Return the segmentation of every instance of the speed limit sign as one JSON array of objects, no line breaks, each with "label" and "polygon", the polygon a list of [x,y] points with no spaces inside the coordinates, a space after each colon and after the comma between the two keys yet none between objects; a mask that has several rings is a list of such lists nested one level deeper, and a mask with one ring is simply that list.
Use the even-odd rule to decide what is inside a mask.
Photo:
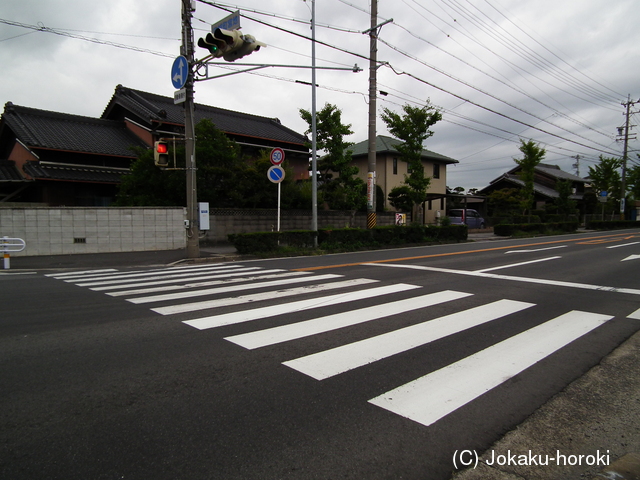
[{"label": "speed limit sign", "polygon": [[271,152],[270,156],[270,160],[272,164],[277,166],[281,164],[284,160],[285,158],[285,154],[283,149],[281,148],[274,148]]}]

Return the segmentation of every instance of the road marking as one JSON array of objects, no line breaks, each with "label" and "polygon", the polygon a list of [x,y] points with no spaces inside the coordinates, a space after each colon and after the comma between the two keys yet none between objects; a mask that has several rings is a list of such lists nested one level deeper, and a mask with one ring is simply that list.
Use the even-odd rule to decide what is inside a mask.
[{"label": "road marking", "polygon": [[369,400],[373,404],[426,426],[431,425],[447,415],[511,378],[565,346],[608,321],[614,317],[584,312],[572,311],[508,339],[418,379]]},{"label": "road marking", "polygon": [[533,306],[535,304],[508,300],[501,300],[445,316],[356,342],[282,363],[287,366],[318,380],[322,380],[426,344]]},{"label": "road marking", "polygon": [[163,315],[169,315],[179,313],[183,313],[219,307],[266,300],[274,300],[286,297],[304,294],[322,292],[324,291],[363,285],[378,282],[378,280],[366,279],[353,279],[340,282],[329,283],[314,285],[310,285],[288,289],[269,291],[256,294],[210,300],[199,302],[162,307],[150,309]]},{"label": "road marking", "polygon": [[68,278],[72,276],[79,276],[91,274],[103,274],[109,272],[119,272],[115,269],[101,269],[99,270],[78,271],[47,274],[43,276],[48,277],[53,277],[57,279],[64,277]]},{"label": "road marking", "polygon": [[[310,275],[310,272],[287,272],[277,269],[272,270],[264,270],[260,275],[244,276],[236,278],[228,278],[228,276],[222,276],[223,278],[219,280],[205,281],[197,281],[193,283],[180,284],[176,284],[177,281],[182,281],[203,280],[211,277],[201,277],[179,280],[174,280],[155,282],[149,282],[150,285],[155,285],[163,283],[169,283],[169,285],[147,288],[142,288],[130,290],[124,290],[113,292],[105,292],[107,295],[116,297],[121,296],[154,293],[165,291],[188,289],[196,288],[219,285],[225,285],[234,283],[249,282],[277,278],[283,278],[304,275]],[[281,273],[273,273],[269,274],[268,272],[283,272]],[[212,278],[220,277],[219,275]]]},{"label": "road marking", "polygon": [[[340,268],[372,264],[382,264],[392,262],[399,262],[451,256],[462,255],[519,248],[570,242],[579,242],[587,240],[599,240],[612,237],[618,237],[629,234],[615,234],[605,236],[571,239],[567,239],[527,244],[522,245],[515,247],[513,245],[507,246],[488,248],[436,254],[423,255],[382,260],[331,265],[293,269],[295,271],[310,271],[334,268]],[[619,240],[615,238],[611,241]]]},{"label": "road marking", "polygon": [[640,259],[640,255],[630,255],[630,256],[620,261],[626,261],[631,260]]},{"label": "road marking", "polygon": [[249,284],[235,285],[197,290],[192,290],[185,292],[181,292],[126,299],[131,303],[138,304],[149,303],[204,296],[255,289],[277,286],[287,285],[297,283],[316,281],[320,281],[344,277],[342,275],[332,274],[324,274],[326,275],[310,276],[299,278],[290,278],[274,280],[262,282],[254,282]]},{"label": "road marking", "polygon": [[[254,273],[264,273],[283,272],[286,270],[278,269],[265,270],[258,272],[259,267],[236,269],[233,273],[198,274],[194,276],[180,275],[176,278],[173,276],[162,276],[155,280],[147,281],[151,279],[144,279],[145,282],[121,284],[93,287],[89,289],[95,291],[120,290],[140,287],[161,285],[165,284],[174,284],[181,282],[193,282],[205,280],[230,278],[251,275]],[[165,280],[160,280],[164,278]]]},{"label": "road marking", "polygon": [[638,309],[638,310],[634,312],[630,315],[629,314],[628,318],[640,320],[640,309]]},{"label": "road marking", "polygon": [[[273,316],[340,304],[405,291],[422,287],[414,285],[402,284],[394,284],[355,292],[343,293],[277,305],[230,313],[184,321],[188,325],[201,330],[256,320]],[[273,291],[270,298],[275,298]],[[371,279],[366,282],[373,282]],[[245,303],[242,301],[236,303]]]},{"label": "road marking", "polygon": [[227,340],[248,349],[254,349],[302,338],[343,328],[390,316],[395,315],[467,297],[473,294],[448,290],[426,295],[345,312],[295,323],[224,338]]},{"label": "road marking", "polygon": [[554,286],[600,291],[615,293],[620,293],[636,295],[640,295],[640,290],[636,289],[622,288],[569,282],[532,278],[521,277],[502,275],[480,272],[430,267],[415,265],[384,264],[376,263],[366,263],[362,265],[389,267],[394,268],[402,268],[463,275],[505,280],[522,282]]},{"label": "road marking", "polygon": [[558,256],[550,257],[542,259],[535,260],[523,262],[518,263],[514,264],[500,266],[484,269],[474,271],[480,273],[497,270],[514,267],[542,262],[550,260],[559,259],[563,257]]},{"label": "road marking", "polygon": [[568,246],[566,245],[561,245],[563,246],[558,246],[543,248],[537,249],[517,250],[512,250],[505,252],[505,254],[518,253],[531,253],[543,251],[556,249],[565,248]]},{"label": "road marking", "polygon": [[[76,285],[83,287],[89,287],[109,285],[124,284],[136,282],[158,280],[182,278],[193,278],[195,274],[193,272],[181,273],[168,273],[155,271],[142,275],[123,276],[116,279],[101,280],[99,281],[92,280],[88,283],[76,283]],[[199,271],[199,274],[204,275],[205,273],[212,274],[216,273],[220,275],[229,275],[229,272],[243,272],[259,270],[259,267],[246,267],[242,268],[236,268],[233,270],[226,270],[220,271],[220,269],[216,268],[209,271]]]},{"label": "road marking", "polygon": [[617,245],[606,247],[607,249],[611,249],[623,247],[631,246],[635,245],[640,244],[640,242],[632,242],[632,243]]}]

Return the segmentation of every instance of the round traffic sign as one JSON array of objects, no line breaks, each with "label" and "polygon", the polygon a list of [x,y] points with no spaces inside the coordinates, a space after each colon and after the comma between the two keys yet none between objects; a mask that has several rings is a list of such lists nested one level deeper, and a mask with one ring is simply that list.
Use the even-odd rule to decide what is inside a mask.
[{"label": "round traffic sign", "polygon": [[285,153],[283,149],[281,148],[275,148],[271,151],[270,156],[270,160],[273,165],[279,165],[284,161],[285,157]]},{"label": "round traffic sign", "polygon": [[275,166],[270,167],[267,173],[268,179],[273,183],[279,183],[283,181],[285,176],[285,172],[283,168],[277,165],[273,165]]},{"label": "round traffic sign", "polygon": [[175,89],[179,90],[183,88],[187,82],[189,70],[189,65],[186,57],[182,56],[178,56],[175,60],[172,66],[171,73],[171,77],[172,83]]}]

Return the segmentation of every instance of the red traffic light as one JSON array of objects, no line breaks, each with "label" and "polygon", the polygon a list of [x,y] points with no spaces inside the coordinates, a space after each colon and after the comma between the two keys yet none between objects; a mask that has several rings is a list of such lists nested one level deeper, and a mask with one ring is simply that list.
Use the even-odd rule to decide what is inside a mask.
[{"label": "red traffic light", "polygon": [[164,154],[168,153],[168,144],[163,142],[156,142],[156,152],[160,154]]}]

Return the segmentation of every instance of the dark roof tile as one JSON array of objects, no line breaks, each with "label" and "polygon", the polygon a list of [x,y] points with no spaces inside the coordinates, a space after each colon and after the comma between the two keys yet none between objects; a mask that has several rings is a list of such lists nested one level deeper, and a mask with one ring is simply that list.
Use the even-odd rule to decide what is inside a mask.
[{"label": "dark roof tile", "polygon": [[[278,120],[224,109],[200,104],[195,104],[195,118],[197,122],[205,118],[209,119],[215,124],[217,128],[228,134],[232,134],[299,145],[303,145],[308,141],[306,137],[282,125]],[[176,105],[173,98],[167,97],[132,89],[119,85],[116,89],[113,97],[104,112],[101,118],[109,118],[110,112],[118,105],[136,115],[144,121],[149,122],[149,126],[154,123],[168,123],[180,125],[184,125],[184,110],[181,104]]]},{"label": "dark roof tile", "polygon": [[48,111],[14,105],[10,102],[6,104],[2,120],[13,132],[20,141],[32,149],[48,149],[135,158],[134,153],[130,150],[131,146],[145,146],[143,142],[131,132],[120,122]]}]

